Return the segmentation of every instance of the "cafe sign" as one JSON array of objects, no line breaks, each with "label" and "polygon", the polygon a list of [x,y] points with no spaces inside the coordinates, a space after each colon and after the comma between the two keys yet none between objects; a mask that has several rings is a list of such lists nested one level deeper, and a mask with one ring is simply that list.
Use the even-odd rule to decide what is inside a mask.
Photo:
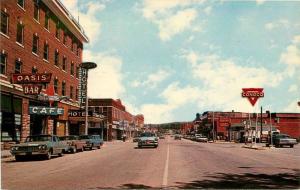
[{"label": "cafe sign", "polygon": [[264,93],[263,90],[265,89],[261,88],[242,88],[242,97],[246,97],[248,99],[252,106],[254,106],[256,103],[258,99],[259,98],[264,97]]},{"label": "cafe sign", "polygon": [[34,106],[30,106],[29,108],[29,112],[30,114],[39,115],[63,115],[64,113],[64,109],[62,108],[54,107],[50,107]]}]

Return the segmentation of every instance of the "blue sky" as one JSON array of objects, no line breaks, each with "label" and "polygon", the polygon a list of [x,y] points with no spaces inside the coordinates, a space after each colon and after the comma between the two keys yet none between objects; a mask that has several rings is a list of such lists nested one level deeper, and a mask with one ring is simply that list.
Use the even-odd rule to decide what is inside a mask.
[{"label": "blue sky", "polygon": [[[211,110],[228,111],[232,110],[250,112],[258,111],[260,106],[273,112],[300,112],[297,102],[300,98],[300,2],[268,1],[216,1],[194,0],[142,0],[138,1],[128,0],[119,1],[115,0],[61,0],[77,19],[79,13],[79,20],[90,40],[89,44],[84,44],[84,61],[95,61],[98,65],[97,69],[90,71],[89,77],[88,96],[94,98],[120,98],[126,106],[127,110],[134,114],[143,113],[146,123],[159,123],[175,121],[190,121],[194,119],[196,113]],[[255,107],[251,106],[247,99],[241,97],[241,88],[264,87],[265,97],[259,100]]]}]

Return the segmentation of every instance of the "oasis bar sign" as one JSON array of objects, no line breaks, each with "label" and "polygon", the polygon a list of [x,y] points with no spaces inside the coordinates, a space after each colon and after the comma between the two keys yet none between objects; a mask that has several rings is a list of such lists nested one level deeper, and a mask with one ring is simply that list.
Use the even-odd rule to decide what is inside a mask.
[{"label": "oasis bar sign", "polygon": [[63,108],[53,107],[48,107],[34,106],[30,106],[29,108],[29,112],[30,114],[41,115],[60,115],[64,114],[64,110]]}]

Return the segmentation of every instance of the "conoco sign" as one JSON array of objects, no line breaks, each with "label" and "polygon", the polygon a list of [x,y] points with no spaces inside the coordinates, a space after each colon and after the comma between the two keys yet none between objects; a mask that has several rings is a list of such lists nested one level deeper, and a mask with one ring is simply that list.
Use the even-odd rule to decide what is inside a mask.
[{"label": "conoco sign", "polygon": [[265,89],[261,88],[242,88],[242,97],[246,97],[248,99],[252,106],[254,106],[256,103],[258,99],[258,98],[263,97],[264,97],[264,93],[263,90]]}]

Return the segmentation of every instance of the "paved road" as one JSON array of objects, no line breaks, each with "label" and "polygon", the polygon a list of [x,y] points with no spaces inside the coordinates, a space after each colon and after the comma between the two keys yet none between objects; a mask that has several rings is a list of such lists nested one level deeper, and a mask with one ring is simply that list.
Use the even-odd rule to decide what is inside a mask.
[{"label": "paved road", "polygon": [[135,143],[127,142],[109,143],[99,150],[87,151],[75,154],[70,154],[47,161],[41,160],[33,160],[21,162],[16,162],[12,159],[6,159],[2,160],[2,188],[7,189],[91,189],[124,188],[198,188],[280,188],[284,189],[291,188],[299,188],[300,164],[300,147],[298,144],[294,149],[287,148],[283,148],[268,150],[256,150],[241,148],[242,144],[223,144],[199,143],[186,140],[175,140],[168,138],[160,141],[160,146],[156,149],[149,148],[143,149],[137,149]]}]

